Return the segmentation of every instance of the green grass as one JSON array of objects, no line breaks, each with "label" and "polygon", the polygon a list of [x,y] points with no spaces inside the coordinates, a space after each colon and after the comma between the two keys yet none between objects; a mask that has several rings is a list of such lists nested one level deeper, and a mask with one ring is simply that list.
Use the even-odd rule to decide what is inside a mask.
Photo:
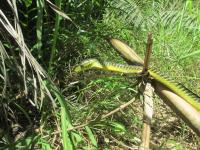
[{"label": "green grass", "polygon": [[[22,46],[10,38],[15,36],[14,32],[9,33],[7,37],[2,31],[0,34],[4,48],[0,47],[1,57],[1,85],[2,96],[0,106],[0,132],[0,149],[33,148],[48,150],[53,149],[112,149],[119,148],[126,149],[126,146],[134,147],[140,145],[142,126],[142,104],[139,96],[135,78],[128,76],[93,71],[82,74],[75,74],[72,69],[85,58],[92,58],[119,63],[125,63],[113,48],[107,43],[106,38],[111,37],[118,38],[124,41],[134,49],[143,58],[148,31],[153,33],[153,53],[151,59],[151,65],[164,74],[173,78],[198,94],[200,94],[200,79],[199,42],[200,28],[199,1],[193,1],[155,1],[131,1],[119,0],[101,1],[97,0],[77,2],[61,0],[56,1],[57,6],[71,18],[73,22],[62,19],[50,8],[49,4],[41,0],[35,3],[25,0],[17,2],[20,24],[24,38],[22,37],[33,55],[34,59],[29,55],[24,59]],[[196,149],[200,147],[199,139],[161,100],[155,96],[155,114],[152,126],[152,144],[157,148],[164,149],[171,145],[179,149]],[[135,101],[128,107],[100,121],[101,116],[106,114],[132,99],[135,96]],[[12,12],[2,9],[8,19],[13,22]],[[86,126],[71,131],[67,130],[89,122]],[[50,72],[49,76],[43,76],[42,67]],[[26,96],[25,89],[29,92]],[[35,62],[39,60],[40,65]]]}]

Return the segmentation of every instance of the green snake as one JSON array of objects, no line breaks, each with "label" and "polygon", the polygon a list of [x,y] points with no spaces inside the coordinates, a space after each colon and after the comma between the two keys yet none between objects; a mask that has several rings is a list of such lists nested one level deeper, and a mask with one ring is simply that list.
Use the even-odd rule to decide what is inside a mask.
[{"label": "green snake", "polygon": [[[96,59],[87,59],[89,60],[85,60],[81,63],[75,67],[74,71],[78,73],[79,72],[81,72],[92,69],[100,70],[117,72],[121,73],[126,74],[140,75],[142,71],[142,67],[140,66],[124,65],[107,62],[101,62]],[[159,82],[168,88],[176,94],[182,98],[187,102],[193,106],[199,113],[200,111],[200,97],[189,90],[180,84],[175,82],[172,80],[159,74],[158,72],[152,69],[149,69],[148,72],[148,78],[150,78]]]}]

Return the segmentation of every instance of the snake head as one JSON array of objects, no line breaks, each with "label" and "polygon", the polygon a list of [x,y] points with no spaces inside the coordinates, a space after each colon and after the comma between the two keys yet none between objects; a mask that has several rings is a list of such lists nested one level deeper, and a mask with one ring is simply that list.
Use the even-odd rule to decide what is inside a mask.
[{"label": "snake head", "polygon": [[100,65],[101,65],[97,59],[88,59],[86,60],[85,60],[78,65],[74,68],[74,71],[78,73],[81,72],[94,68]]}]

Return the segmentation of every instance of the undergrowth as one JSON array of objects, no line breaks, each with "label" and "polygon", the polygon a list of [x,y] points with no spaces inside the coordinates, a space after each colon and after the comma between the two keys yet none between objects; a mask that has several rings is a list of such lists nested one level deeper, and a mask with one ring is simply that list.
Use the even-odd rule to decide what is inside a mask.
[{"label": "undergrowth", "polygon": [[[92,71],[81,74],[74,73],[73,68],[84,59],[91,58],[120,63],[125,63],[122,59],[106,40],[111,37],[119,39],[128,43],[143,59],[147,35],[150,31],[153,35],[153,53],[151,59],[151,66],[170,77],[183,84],[196,93],[200,95],[200,62],[199,58],[200,52],[200,14],[198,1],[169,1],[154,0],[146,1],[117,0],[102,1],[98,0],[90,1],[74,1],[56,0],[54,4],[61,8],[56,11],[64,11],[69,18],[60,17],[47,1],[39,0],[35,1],[25,0],[19,0],[15,6],[10,7],[7,2],[3,2],[1,10],[12,25],[15,30],[6,31],[6,22],[1,22],[0,28],[1,38],[1,84],[0,121],[0,149],[98,149],[135,149],[141,143],[142,121],[142,103],[135,77],[96,71]],[[161,99],[155,96],[155,114],[153,119],[151,145],[152,149],[200,149],[200,140],[191,129],[163,103]],[[126,108],[105,118],[105,115],[134,98],[134,102]],[[19,21],[16,28],[14,24],[18,21],[11,8],[19,13]],[[15,31],[22,36],[16,37]],[[1,20],[5,20],[1,12]],[[19,31],[20,26],[23,32]],[[28,47],[23,47],[24,43]]]}]

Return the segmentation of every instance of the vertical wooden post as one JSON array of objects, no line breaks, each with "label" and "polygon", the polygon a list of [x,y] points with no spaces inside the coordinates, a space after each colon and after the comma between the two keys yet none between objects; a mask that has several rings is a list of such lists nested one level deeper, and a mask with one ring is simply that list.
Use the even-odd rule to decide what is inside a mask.
[{"label": "vertical wooden post", "polygon": [[147,82],[144,88],[143,96],[144,96],[143,104],[144,108],[143,121],[143,127],[142,138],[142,142],[139,148],[139,150],[149,150],[150,137],[151,129],[150,131],[151,127],[151,122],[153,115],[153,95],[154,89],[151,85],[151,83]]},{"label": "vertical wooden post", "polygon": [[[151,126],[151,122],[153,114],[153,94],[154,90],[152,86],[151,87],[151,83],[147,81],[147,83],[145,83],[145,86],[143,92],[143,98],[144,96],[143,105],[144,109],[143,120],[143,129],[142,138],[142,142],[139,148],[139,150],[149,150],[150,136],[151,130],[150,132]],[[153,42],[152,35],[150,32],[148,35],[146,49],[145,57],[144,62],[142,73],[144,76],[148,71],[148,69],[150,57],[151,55]]]},{"label": "vertical wooden post", "polygon": [[149,62],[152,50],[153,41],[152,36],[151,32],[150,34],[149,32],[148,36],[146,48],[145,57],[144,61],[143,70],[142,72],[145,73],[147,71],[148,71]]}]

